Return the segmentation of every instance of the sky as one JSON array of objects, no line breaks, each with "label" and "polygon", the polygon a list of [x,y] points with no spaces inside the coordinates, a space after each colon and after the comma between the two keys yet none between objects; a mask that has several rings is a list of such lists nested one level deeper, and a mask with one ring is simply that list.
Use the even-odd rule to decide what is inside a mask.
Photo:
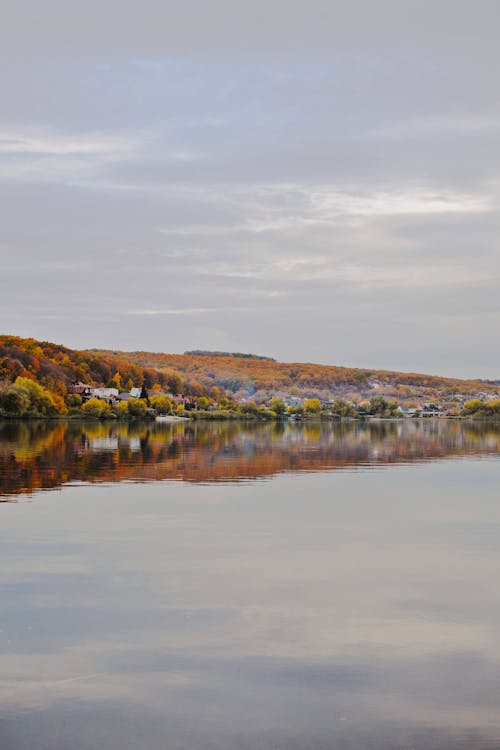
[{"label": "sky", "polygon": [[55,341],[69,346],[176,352],[197,349],[255,352],[284,360],[426,372],[451,376],[500,378],[499,326],[500,60],[498,33],[500,6],[496,0],[349,0],[170,1],[92,0],[27,0],[3,6],[0,33],[0,332]]}]

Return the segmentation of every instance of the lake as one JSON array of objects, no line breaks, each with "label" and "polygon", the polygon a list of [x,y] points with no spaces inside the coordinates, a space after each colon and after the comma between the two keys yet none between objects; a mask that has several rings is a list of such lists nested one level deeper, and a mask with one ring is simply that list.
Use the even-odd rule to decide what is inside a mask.
[{"label": "lake", "polygon": [[358,750],[500,749],[500,426],[442,420],[404,422],[272,424],[233,423],[115,424],[74,422],[0,423],[0,750]]}]

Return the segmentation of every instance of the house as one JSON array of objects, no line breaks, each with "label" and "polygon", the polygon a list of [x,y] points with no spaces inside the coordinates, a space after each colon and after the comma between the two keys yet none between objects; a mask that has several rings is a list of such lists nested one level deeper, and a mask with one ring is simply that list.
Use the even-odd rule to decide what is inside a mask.
[{"label": "house", "polygon": [[106,401],[110,404],[117,400],[119,393],[118,388],[111,388],[91,387],[90,390],[90,397],[95,398]]},{"label": "house", "polygon": [[131,393],[127,392],[120,392],[118,395],[117,400],[120,401],[127,401],[132,398],[134,398]]},{"label": "house", "polygon": [[73,382],[68,389],[69,393],[74,394],[80,395],[83,399],[90,398],[90,394],[93,386],[79,382]]}]

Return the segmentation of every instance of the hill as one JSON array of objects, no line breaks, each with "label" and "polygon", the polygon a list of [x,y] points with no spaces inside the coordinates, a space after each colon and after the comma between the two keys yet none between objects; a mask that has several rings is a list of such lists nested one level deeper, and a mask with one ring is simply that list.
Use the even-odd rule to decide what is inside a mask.
[{"label": "hill", "polygon": [[406,402],[416,399],[441,401],[458,397],[476,397],[481,393],[488,394],[496,392],[498,385],[477,380],[463,380],[423,374],[330,366],[307,363],[280,363],[269,358],[216,352],[176,354],[144,352],[125,352],[114,350],[74,350],[64,346],[34,339],[2,335],[0,339],[0,382],[11,383],[18,377],[28,377],[64,398],[71,383],[79,381],[98,386],[113,384],[122,390],[144,385],[149,389],[156,385],[175,394],[181,392],[194,396],[206,395],[215,398],[228,394],[237,400],[251,399],[262,402],[275,395],[297,400],[314,397],[325,399],[338,397],[356,400],[380,395]]},{"label": "hill", "polygon": [[303,363],[282,363],[269,358],[234,354],[204,352],[200,353],[173,354],[144,352],[96,351],[95,355],[99,354],[108,359],[114,357],[134,365],[160,372],[175,372],[180,374],[188,390],[211,392],[214,387],[231,394],[237,399],[250,398],[263,401],[274,395],[290,396],[299,398],[316,397],[327,399],[337,397],[369,397],[375,395],[384,395],[402,400],[421,398],[429,400],[460,394],[466,396],[482,391],[489,393],[497,390],[497,386],[478,380],[464,380],[417,373],[409,373],[372,369],[364,369]]}]

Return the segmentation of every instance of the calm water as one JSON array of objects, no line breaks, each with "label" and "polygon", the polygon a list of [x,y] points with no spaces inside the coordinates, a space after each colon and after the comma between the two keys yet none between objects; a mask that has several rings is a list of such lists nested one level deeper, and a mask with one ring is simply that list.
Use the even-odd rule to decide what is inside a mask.
[{"label": "calm water", "polygon": [[352,750],[500,748],[500,427],[431,421],[363,425],[245,426],[235,424],[110,426],[93,424],[0,424],[0,750]]}]

